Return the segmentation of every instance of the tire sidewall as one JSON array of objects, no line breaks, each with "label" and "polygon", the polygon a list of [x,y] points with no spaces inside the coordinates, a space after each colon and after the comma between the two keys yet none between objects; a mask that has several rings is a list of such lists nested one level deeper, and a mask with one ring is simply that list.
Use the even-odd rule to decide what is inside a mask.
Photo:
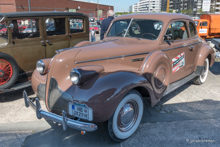
[{"label": "tire sidewall", "polygon": [[18,67],[16,61],[10,56],[8,54],[0,53],[0,59],[3,59],[7,61],[11,64],[13,72],[12,75],[11,79],[6,83],[2,85],[0,85],[0,89],[4,89],[9,88],[15,83],[18,77],[19,72],[18,71]]},{"label": "tire sidewall", "polygon": [[[137,129],[141,121],[143,114],[144,107],[142,97],[140,95],[133,93],[129,93],[131,94],[126,95],[119,104],[115,111],[115,112],[113,116],[112,127],[114,135],[119,139],[122,140],[129,138],[130,136],[134,134],[134,133]],[[129,100],[133,100],[137,102],[139,110],[138,118],[137,119],[134,125],[130,130],[126,132],[122,132],[118,129],[117,122],[118,115],[121,109]]]},{"label": "tire sidewall", "polygon": [[205,60],[205,64],[207,64],[207,68],[205,72],[206,73],[204,78],[202,78],[202,75],[199,76],[200,82],[203,83],[206,81],[208,75],[209,69],[209,61],[207,57]]}]

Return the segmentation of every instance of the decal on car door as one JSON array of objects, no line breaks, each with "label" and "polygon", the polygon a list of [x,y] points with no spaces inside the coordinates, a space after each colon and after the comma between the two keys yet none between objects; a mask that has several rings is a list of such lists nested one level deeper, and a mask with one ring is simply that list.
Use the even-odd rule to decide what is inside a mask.
[{"label": "decal on car door", "polygon": [[184,66],[185,66],[185,52],[182,53],[176,57],[172,59],[172,72],[174,73],[178,71],[178,70]]}]

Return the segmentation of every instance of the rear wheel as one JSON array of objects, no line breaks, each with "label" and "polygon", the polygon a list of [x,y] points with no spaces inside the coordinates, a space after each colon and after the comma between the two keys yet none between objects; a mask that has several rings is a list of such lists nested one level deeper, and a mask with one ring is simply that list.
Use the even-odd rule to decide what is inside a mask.
[{"label": "rear wheel", "polygon": [[119,142],[120,142],[130,137],[137,129],[141,121],[143,113],[144,108],[143,103],[142,97],[136,90],[132,90],[125,96],[119,104],[114,113],[112,117],[109,119],[108,124],[108,131],[110,136],[114,141]]},{"label": "rear wheel", "polygon": [[10,56],[6,54],[2,53],[0,53],[0,89],[4,89],[9,88],[15,83],[18,77],[18,67],[16,61]]},{"label": "rear wheel", "polygon": [[207,57],[205,60],[205,62],[203,68],[203,70],[200,76],[194,78],[193,82],[198,85],[199,85],[203,84],[206,80],[208,75],[209,69],[209,61]]}]

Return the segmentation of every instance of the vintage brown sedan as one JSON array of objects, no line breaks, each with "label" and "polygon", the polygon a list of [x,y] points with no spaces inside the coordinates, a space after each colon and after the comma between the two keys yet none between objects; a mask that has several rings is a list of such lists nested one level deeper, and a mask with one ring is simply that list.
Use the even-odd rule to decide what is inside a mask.
[{"label": "vintage brown sedan", "polygon": [[[20,88],[29,85],[30,82],[21,82],[30,75],[34,71],[35,67],[37,61],[43,58],[50,58],[54,56],[56,50],[75,46],[78,43],[85,40],[89,40],[89,24],[88,17],[84,14],[80,13],[66,12],[17,12],[15,13],[0,13],[0,25],[2,29],[0,31],[0,91],[11,91],[7,88],[13,87],[11,90]],[[14,84],[17,80],[18,76],[20,82],[15,86]],[[78,23],[79,27],[75,28],[73,26],[74,23]]]},{"label": "vintage brown sedan", "polygon": [[[137,129],[141,121],[144,107],[143,98],[150,98],[152,106],[155,106],[160,100],[164,96],[191,80],[196,84],[203,84],[206,80],[210,66],[214,64],[214,50],[207,45],[197,34],[195,25],[192,19],[186,15],[176,14],[153,13],[151,14],[137,14],[121,16],[113,20],[107,32],[104,40],[94,43],[90,43],[85,41],[78,44],[73,49],[63,50],[59,50],[55,56],[51,59],[43,59],[37,62],[37,67],[32,76],[32,87],[38,98],[30,99],[24,90],[24,95],[26,106],[31,105],[36,111],[38,118],[50,119],[63,125],[64,130],[69,127],[83,131],[95,131],[97,127],[96,123],[108,121],[108,129],[110,137],[116,141],[121,141],[131,136]],[[47,111],[41,109],[39,99],[46,103]]]}]

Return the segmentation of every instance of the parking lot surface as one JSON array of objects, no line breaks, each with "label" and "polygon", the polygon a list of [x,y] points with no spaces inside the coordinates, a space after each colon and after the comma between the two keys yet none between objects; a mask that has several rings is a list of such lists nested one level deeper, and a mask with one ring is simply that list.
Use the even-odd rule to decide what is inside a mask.
[{"label": "parking lot surface", "polygon": [[[145,109],[141,125],[134,135],[122,143],[116,143],[112,141],[108,135],[105,124],[98,124],[98,130],[94,132],[88,132],[84,135],[80,135],[80,131],[70,129],[63,131],[61,125],[55,124],[48,122],[43,119],[39,120],[37,119],[34,111],[30,108],[26,108],[24,104],[24,100],[22,97],[22,90],[10,93],[0,94],[0,146],[79,146],[141,146],[203,146],[219,146],[220,142],[220,92],[220,62],[215,62],[214,66],[210,70],[207,80],[203,85],[194,85],[192,81],[189,82],[163,98],[155,107],[151,108],[149,102],[145,101]],[[35,96],[31,88],[26,89],[31,98]]]}]

